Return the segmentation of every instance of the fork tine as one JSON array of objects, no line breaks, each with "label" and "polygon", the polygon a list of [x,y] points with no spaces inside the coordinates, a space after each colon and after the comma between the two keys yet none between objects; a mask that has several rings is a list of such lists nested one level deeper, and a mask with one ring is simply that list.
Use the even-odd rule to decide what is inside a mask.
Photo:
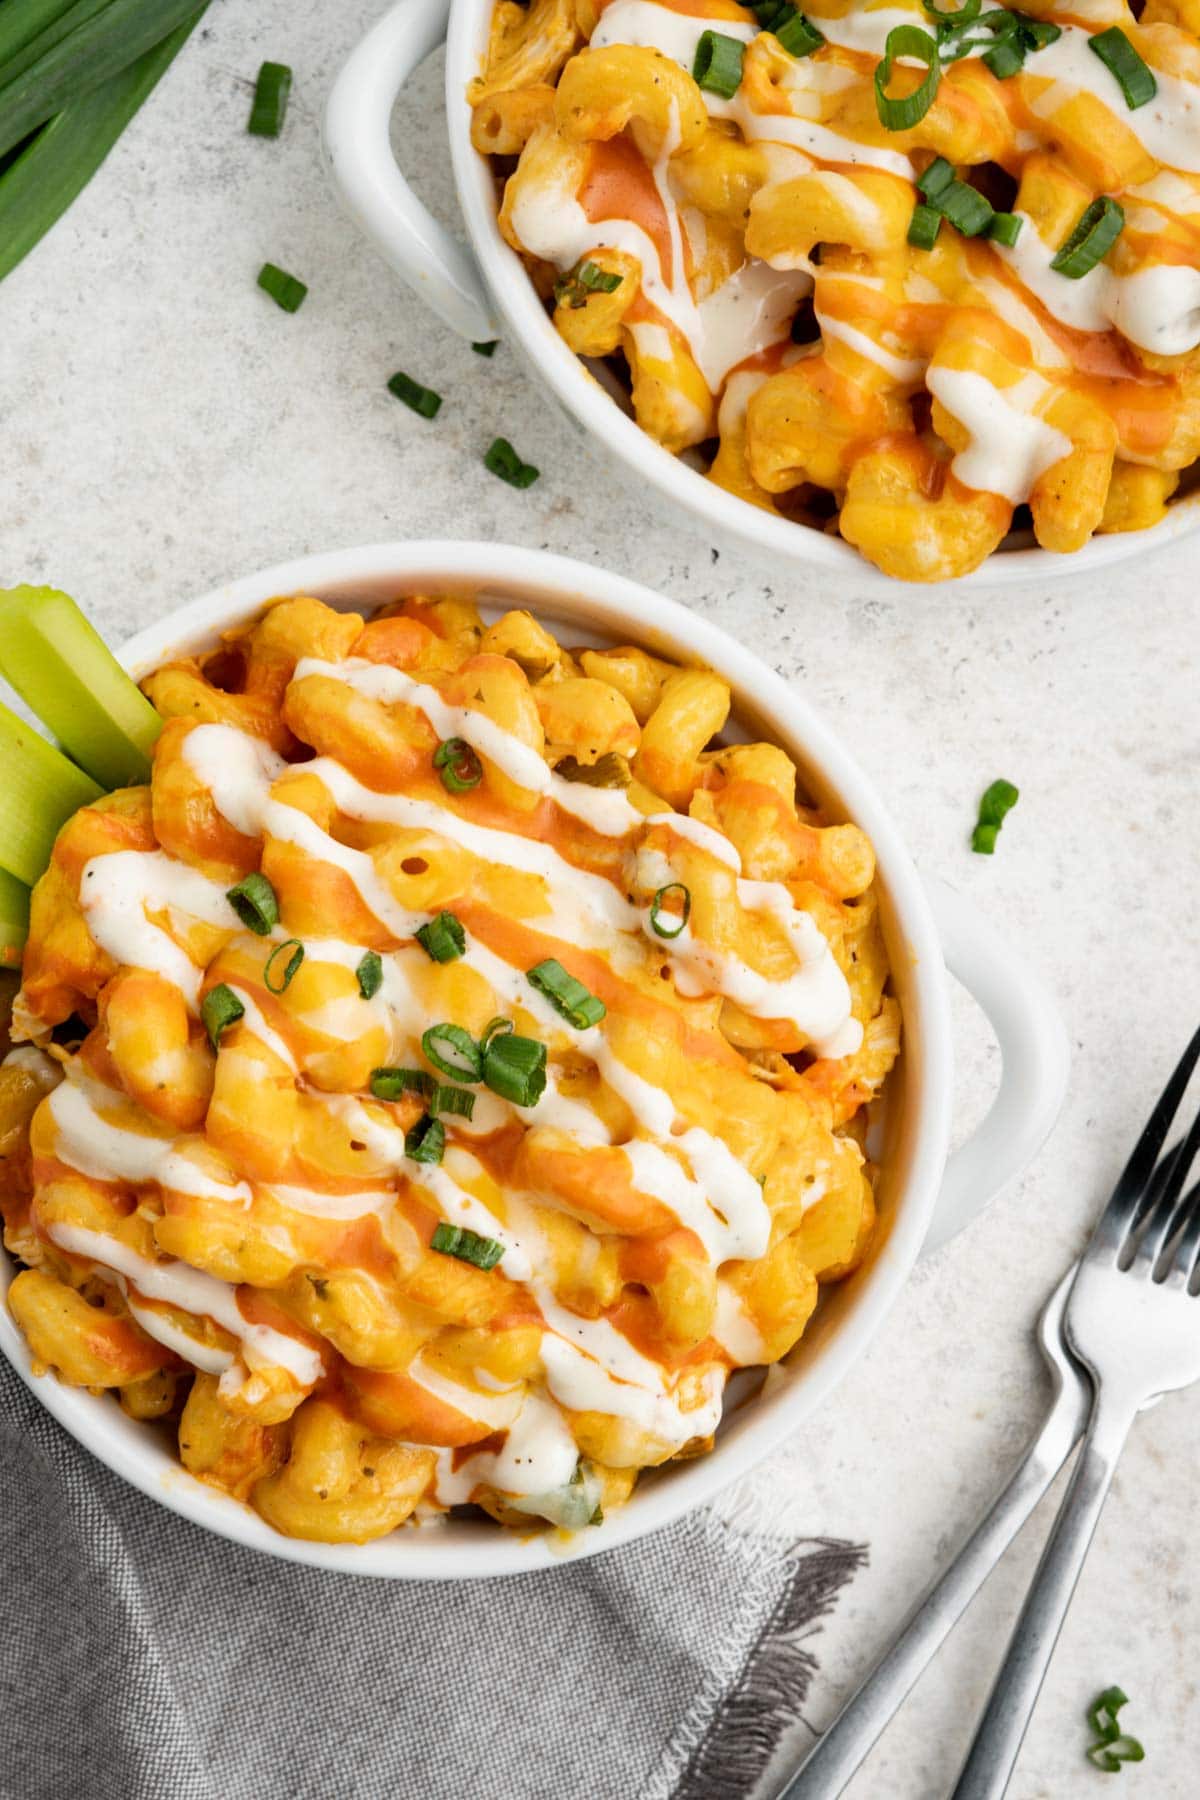
[{"label": "fork tine", "polygon": [[1187,1046],[1144,1127],[1097,1226],[1095,1241],[1116,1251],[1126,1238],[1134,1208],[1150,1180],[1171,1124],[1200,1056],[1200,1031],[1199,1027]]},{"label": "fork tine", "polygon": [[1166,1284],[1175,1288],[1186,1288],[1190,1283],[1200,1257],[1200,1181],[1189,1190],[1177,1209],[1178,1216],[1186,1216],[1186,1222],[1165,1277]]},{"label": "fork tine", "polygon": [[1155,1192],[1154,1209],[1129,1264],[1137,1273],[1151,1272],[1179,1228],[1183,1208],[1176,1204],[1195,1157],[1200,1150],[1200,1112],[1198,1112],[1187,1135],[1159,1164],[1150,1183]]}]

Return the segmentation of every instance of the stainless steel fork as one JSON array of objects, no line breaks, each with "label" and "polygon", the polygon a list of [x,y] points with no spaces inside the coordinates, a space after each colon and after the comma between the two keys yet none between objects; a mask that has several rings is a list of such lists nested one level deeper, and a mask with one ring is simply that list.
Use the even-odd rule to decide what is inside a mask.
[{"label": "stainless steel fork", "polygon": [[1200,1111],[1181,1142],[1163,1156],[1163,1147],[1200,1055],[1200,1034],[1197,1030],[1149,1120],[1082,1257],[1065,1307],[1064,1332],[1068,1345],[1093,1376],[1094,1398],[1087,1435],[1066,1495],[1008,1647],[1004,1661],[953,1794],[953,1800],[996,1800],[1005,1792],[1120,1455],[1139,1406],[1149,1397],[1182,1388],[1200,1379],[1200,1185],[1182,1194],[1200,1143]]}]

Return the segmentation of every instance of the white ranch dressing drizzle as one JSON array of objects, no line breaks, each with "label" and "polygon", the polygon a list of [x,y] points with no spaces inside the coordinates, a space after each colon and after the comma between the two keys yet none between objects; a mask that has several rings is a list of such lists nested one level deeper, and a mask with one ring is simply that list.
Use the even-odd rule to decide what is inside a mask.
[{"label": "white ranch dressing drizzle", "polygon": [[1060,38],[1028,59],[1023,72],[1027,91],[1032,78],[1046,79],[1052,84],[1027,102],[1034,113],[1048,119],[1079,92],[1086,92],[1100,100],[1157,162],[1170,169],[1200,173],[1200,86],[1153,66],[1157,95],[1140,108],[1130,110],[1115,76],[1089,47],[1091,34],[1078,26],[1063,24]]},{"label": "white ranch dressing drizzle", "polygon": [[1162,354],[1181,354],[1200,345],[1200,272],[1186,265],[1151,264],[1121,275],[1102,262],[1076,281],[1050,267],[1057,250],[1042,239],[1028,214],[1016,214],[1025,222],[1014,246],[992,246],[1032,294],[1061,322],[1079,331],[1100,332],[1114,325],[1128,340],[1143,349]]},{"label": "white ranch dressing drizzle", "polygon": [[1067,436],[1038,417],[1034,409],[1053,390],[1033,371],[1006,388],[999,388],[975,371],[933,368],[927,374],[927,388],[969,433],[971,441],[967,449],[956,454],[951,464],[953,474],[969,488],[1001,495],[1015,505],[1027,500],[1041,475],[1072,452],[1072,443]]},{"label": "white ranch dressing drizzle", "polygon": [[435,1491],[438,1499],[445,1507],[466,1502],[478,1485],[489,1485],[502,1492],[525,1496],[548,1494],[566,1486],[574,1478],[579,1460],[579,1449],[558,1406],[537,1388],[523,1394],[520,1411],[508,1430],[502,1450],[482,1451],[454,1465],[455,1452],[438,1452]]},{"label": "white ranch dressing drizzle", "polygon": [[211,794],[216,811],[236,830],[249,837],[261,837],[263,828],[262,811],[272,783],[289,765],[264,741],[234,727],[218,724],[200,724],[187,733],[182,746],[182,759]]},{"label": "white ranch dressing drizzle", "polygon": [[375,1189],[346,1194],[329,1193],[288,1184],[259,1184],[261,1192],[285,1208],[311,1217],[342,1221],[348,1221],[389,1210],[395,1205],[396,1195],[394,1190]]},{"label": "white ranch dressing drizzle", "polygon": [[56,1126],[54,1154],[61,1161],[94,1180],[139,1183],[156,1182],[163,1188],[194,1198],[250,1206],[253,1191],[244,1180],[223,1181],[209,1175],[188,1152],[191,1145],[209,1162],[217,1160],[205,1139],[152,1134],[119,1126],[104,1118],[100,1108],[120,1109],[128,1104],[125,1095],[78,1078],[69,1067],[67,1076],[45,1100]]},{"label": "white ranch dressing drizzle", "polygon": [[435,1398],[466,1417],[486,1424],[495,1430],[507,1429],[514,1423],[521,1406],[522,1390],[519,1386],[488,1394],[455,1381],[441,1370],[434,1367],[422,1353],[416,1357],[404,1372],[418,1386]]},{"label": "white ranch dressing drizzle", "polygon": [[93,940],[119,964],[159,975],[180,991],[191,1013],[198,1013],[201,971],[164,928],[150,921],[149,911],[164,912],[173,919],[200,921],[234,932],[241,926],[223,888],[188,865],[160,851],[112,851],[91,858],[82,871],[77,897]]},{"label": "white ranch dressing drizzle", "polygon": [[919,379],[928,362],[926,357],[903,357],[892,352],[866,333],[838,318],[817,309],[815,316],[824,339],[834,339],[844,343],[858,354],[882,368],[898,383],[907,384]]},{"label": "white ranch dressing drizzle", "polygon": [[766,1361],[766,1348],[757,1324],[746,1310],[742,1296],[727,1280],[717,1280],[716,1315],[711,1335],[728,1353],[736,1365],[743,1367],[756,1366]]}]

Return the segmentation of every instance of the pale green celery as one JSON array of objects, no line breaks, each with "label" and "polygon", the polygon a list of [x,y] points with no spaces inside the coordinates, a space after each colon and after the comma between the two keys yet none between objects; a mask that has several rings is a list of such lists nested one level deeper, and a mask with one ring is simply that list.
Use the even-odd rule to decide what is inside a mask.
[{"label": "pale green celery", "polygon": [[28,886],[0,868],[0,970],[18,968],[21,962],[22,952],[28,932],[30,892]]},{"label": "pale green celery", "polygon": [[13,712],[0,704],[0,869],[31,887],[46,869],[58,830],[76,810],[101,796],[101,788]]},{"label": "pale green celery", "polygon": [[66,593],[47,587],[21,586],[0,592],[0,672],[76,762],[107,789],[145,783],[150,779],[150,755],[163,721],[120,665],[76,604]]}]

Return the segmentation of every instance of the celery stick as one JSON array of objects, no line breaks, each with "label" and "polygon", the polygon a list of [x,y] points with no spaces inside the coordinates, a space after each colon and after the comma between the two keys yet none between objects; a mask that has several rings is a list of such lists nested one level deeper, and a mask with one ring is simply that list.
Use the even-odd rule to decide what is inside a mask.
[{"label": "celery stick", "polygon": [[102,789],[7,707],[0,705],[0,844],[0,868],[31,887],[48,865],[57,831],[78,808],[100,797]]},{"label": "celery stick", "polygon": [[107,789],[144,783],[150,779],[150,754],[163,722],[120,665],[69,595],[48,587],[21,586],[0,592],[0,675],[4,676],[75,761]]},{"label": "celery stick", "polygon": [[28,887],[0,868],[0,970],[19,967],[28,930],[30,896]]}]

